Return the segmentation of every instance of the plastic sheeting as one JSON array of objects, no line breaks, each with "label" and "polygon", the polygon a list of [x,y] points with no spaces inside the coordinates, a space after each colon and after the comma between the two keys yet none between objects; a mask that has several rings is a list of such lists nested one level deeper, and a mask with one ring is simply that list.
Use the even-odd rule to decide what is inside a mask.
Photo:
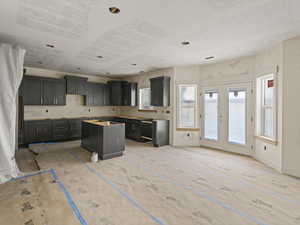
[{"label": "plastic sheeting", "polygon": [[22,79],[23,73],[23,65],[24,61],[25,51],[19,47],[15,47],[8,44],[0,44],[0,183],[6,182],[12,178],[17,176],[19,172],[15,159],[16,139],[17,97],[18,89],[20,85]]}]

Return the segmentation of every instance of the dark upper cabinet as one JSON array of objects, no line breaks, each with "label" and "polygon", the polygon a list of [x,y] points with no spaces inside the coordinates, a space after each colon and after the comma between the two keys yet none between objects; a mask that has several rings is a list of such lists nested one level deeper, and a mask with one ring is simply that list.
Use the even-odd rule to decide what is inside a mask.
[{"label": "dark upper cabinet", "polygon": [[32,76],[24,76],[19,92],[23,99],[24,105],[66,105],[66,83],[64,79],[60,79],[44,78]]},{"label": "dark upper cabinet", "polygon": [[66,81],[63,79],[43,79],[42,105],[66,105]]},{"label": "dark upper cabinet", "polygon": [[113,106],[122,106],[123,104],[123,85],[124,87],[125,83],[129,83],[125,81],[110,81],[108,82],[109,88],[110,104]]},{"label": "dark upper cabinet", "polygon": [[92,106],[105,106],[107,102],[106,100],[107,96],[106,97],[105,91],[107,91],[106,88],[107,85],[103,83],[96,83],[88,82],[87,85],[87,94],[85,97],[85,105]]},{"label": "dark upper cabinet", "polygon": [[105,84],[104,87],[104,106],[109,106],[111,105],[110,100],[110,89],[108,84]]},{"label": "dark upper cabinet", "polygon": [[122,105],[125,106],[137,106],[137,83],[123,83],[123,95],[122,97],[123,101]]},{"label": "dark upper cabinet", "polygon": [[29,143],[42,142],[48,141],[52,139],[52,121],[50,120],[35,120],[33,121],[26,121],[24,122],[25,134],[25,143]]},{"label": "dark upper cabinet", "polygon": [[19,96],[20,94],[23,98],[23,104],[26,105],[41,105],[42,103],[42,81],[39,77],[29,76],[24,76],[19,91]]},{"label": "dark upper cabinet", "polygon": [[78,77],[74,76],[65,76],[66,82],[66,92],[67,94],[78,95],[86,95],[87,93],[87,78]]},{"label": "dark upper cabinet", "polygon": [[154,106],[162,107],[166,107],[170,106],[170,77],[162,76],[164,77],[158,77],[150,79],[151,93],[151,105]]}]

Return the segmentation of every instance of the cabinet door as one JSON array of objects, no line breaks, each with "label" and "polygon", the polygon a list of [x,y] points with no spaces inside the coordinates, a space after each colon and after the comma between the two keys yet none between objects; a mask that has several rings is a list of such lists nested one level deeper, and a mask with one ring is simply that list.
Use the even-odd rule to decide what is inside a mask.
[{"label": "cabinet door", "polygon": [[85,103],[86,105],[95,106],[104,106],[105,100],[105,84],[101,83],[88,83],[87,86],[87,95],[85,98]]},{"label": "cabinet door", "polygon": [[104,84],[97,84],[96,91],[96,106],[104,106]]},{"label": "cabinet door", "polygon": [[85,97],[85,105],[89,105],[87,106],[93,105],[93,100],[94,96],[93,91],[93,83],[87,83],[86,88],[87,86],[87,90],[86,94],[87,93]]},{"label": "cabinet door", "polygon": [[52,140],[52,130],[51,121],[49,120],[44,120],[40,121],[25,121],[25,142],[28,144],[38,142],[43,142]]},{"label": "cabinet door", "polygon": [[66,105],[66,83],[64,79],[59,79],[61,80],[57,80],[55,86],[55,91],[56,105]]},{"label": "cabinet door", "polygon": [[80,95],[86,95],[86,86],[87,80],[88,79],[79,77],[73,76],[65,76],[66,82],[66,90],[67,94]]},{"label": "cabinet door", "polygon": [[72,139],[77,138],[81,138],[81,119],[71,119],[69,120],[70,132],[70,138]]},{"label": "cabinet door", "polygon": [[53,136],[53,140],[67,140],[69,136],[69,125],[68,120],[53,120],[52,122]]},{"label": "cabinet door", "polygon": [[109,82],[110,88],[110,97],[111,105],[114,106],[122,106],[123,101],[122,98],[123,93],[122,92],[122,83],[124,83],[119,81],[115,81],[113,82]]},{"label": "cabinet door", "polygon": [[110,100],[109,89],[109,85],[105,84],[104,87],[104,106],[110,106],[111,105]]},{"label": "cabinet door", "polygon": [[151,105],[153,106],[166,107],[170,105],[170,77],[158,77],[150,79],[151,89]]},{"label": "cabinet door", "polygon": [[124,83],[122,87],[123,94],[122,98],[123,97],[122,99],[123,101],[122,105],[125,106],[130,106],[131,100],[131,87],[130,83]]},{"label": "cabinet door", "polygon": [[122,87],[123,95],[123,105],[126,106],[136,106],[137,104],[137,83],[124,83]]},{"label": "cabinet door", "polygon": [[42,95],[41,97],[42,91],[42,82],[40,78],[28,76],[24,76],[23,80],[21,85],[20,92],[23,98],[23,101],[24,105],[41,105],[42,103]]},{"label": "cabinet door", "polygon": [[154,106],[162,106],[163,102],[163,83],[162,79],[151,79],[151,105]]},{"label": "cabinet door", "polygon": [[65,80],[61,79],[47,79],[43,80],[43,105],[65,105],[66,103],[66,91]]}]

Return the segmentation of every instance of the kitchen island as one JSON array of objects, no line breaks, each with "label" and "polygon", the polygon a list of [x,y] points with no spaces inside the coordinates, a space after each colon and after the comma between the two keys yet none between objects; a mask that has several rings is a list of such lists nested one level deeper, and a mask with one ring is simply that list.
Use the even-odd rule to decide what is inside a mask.
[{"label": "kitchen island", "polygon": [[122,156],[125,149],[125,124],[121,123],[108,121],[90,120],[83,120],[82,123],[82,139],[81,144],[82,148],[86,149],[91,152],[96,152],[102,160],[110,159],[115,157]]}]

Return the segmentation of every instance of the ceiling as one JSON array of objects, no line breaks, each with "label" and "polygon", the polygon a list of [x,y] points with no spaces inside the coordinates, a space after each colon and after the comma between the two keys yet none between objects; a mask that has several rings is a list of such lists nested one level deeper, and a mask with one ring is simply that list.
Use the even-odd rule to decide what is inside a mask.
[{"label": "ceiling", "polygon": [[[0,41],[19,44],[27,50],[25,58],[25,66],[35,67],[70,72],[75,72],[96,75],[129,75],[161,68],[186,65],[200,64],[254,54],[259,51],[270,47],[286,39],[300,35],[300,0],[190,0],[186,1],[180,0],[59,0],[1,0],[0,7]],[[121,11],[118,15],[109,13],[108,8],[113,6],[119,7]],[[184,41],[189,41],[190,45],[185,46],[180,43]],[[209,56],[215,56],[214,60],[204,60]],[[46,47],[47,43],[55,47]]]}]

